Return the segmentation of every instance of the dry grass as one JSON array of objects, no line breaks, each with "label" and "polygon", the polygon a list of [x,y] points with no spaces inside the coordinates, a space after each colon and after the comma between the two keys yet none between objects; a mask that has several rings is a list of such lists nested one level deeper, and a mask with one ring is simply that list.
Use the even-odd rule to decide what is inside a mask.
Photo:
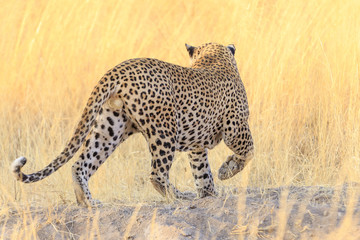
[{"label": "dry grass", "polygon": [[[71,178],[70,163],[41,183],[26,185],[15,183],[8,170],[12,161],[22,154],[30,160],[23,171],[32,172],[46,166],[61,150],[70,135],[92,88],[105,71],[124,60],[136,57],[151,57],[186,66],[189,60],[183,43],[198,45],[206,42],[233,43],[237,47],[236,56],[242,78],[248,93],[251,114],[250,123],[255,141],[256,155],[250,166],[241,174],[226,182],[215,180],[218,187],[271,187],[285,185],[334,185],[347,181],[360,182],[360,85],[359,72],[360,50],[360,5],[358,0],[342,1],[338,0],[298,1],[279,0],[225,1],[166,1],[162,0],[146,1],[45,1],[31,0],[27,1],[1,1],[0,42],[0,140],[0,204],[4,206],[13,202],[42,204],[74,201]],[[162,199],[147,180],[150,170],[150,156],[145,140],[138,134],[122,144],[92,179],[90,183],[94,197],[109,203],[113,198],[138,202]],[[179,153],[171,172],[172,181],[182,190],[193,190],[193,182],[185,154]],[[210,152],[210,163],[215,173],[230,152],[223,143]]]}]

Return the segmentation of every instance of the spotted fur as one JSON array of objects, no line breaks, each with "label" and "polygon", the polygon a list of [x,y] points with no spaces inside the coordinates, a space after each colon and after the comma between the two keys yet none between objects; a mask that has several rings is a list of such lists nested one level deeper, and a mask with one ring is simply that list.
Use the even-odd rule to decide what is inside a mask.
[{"label": "spotted fur", "polygon": [[64,149],[50,164],[40,171],[28,175],[21,172],[21,167],[25,166],[26,160],[23,156],[15,160],[12,165],[12,170],[17,180],[27,183],[39,181],[50,175],[70,160],[82,145],[83,147],[79,160],[74,163],[72,170],[76,196],[78,203],[92,206],[99,203],[91,197],[88,185],[89,179],[117,147],[132,134],[140,132],[146,138],[152,157],[151,164],[152,168],[150,179],[156,190],[164,196],[168,195],[176,198],[185,199],[193,196],[178,191],[169,181],[169,173],[174,157],[174,151],[189,151],[190,164],[199,198],[216,194],[213,179],[208,160],[207,149],[211,149],[222,140],[234,153],[220,167],[218,177],[222,180],[229,178],[241,171],[253,156],[253,142],[248,123],[249,112],[246,93],[238,71],[234,56],[235,48],[232,44],[226,47],[212,42],[198,47],[186,45],[191,61],[191,67],[183,67],[155,59],[145,58],[128,60],[114,67],[105,74],[93,90],[74,133]]}]

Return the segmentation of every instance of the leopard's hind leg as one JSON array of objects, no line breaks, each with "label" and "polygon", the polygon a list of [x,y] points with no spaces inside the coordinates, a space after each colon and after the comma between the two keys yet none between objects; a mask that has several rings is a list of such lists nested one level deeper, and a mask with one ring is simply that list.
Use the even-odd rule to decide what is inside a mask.
[{"label": "leopard's hind leg", "polygon": [[74,163],[72,170],[75,193],[78,204],[91,206],[95,206],[99,204],[99,201],[93,199],[89,190],[88,183],[89,179],[105,161],[116,148],[121,143],[127,139],[131,135],[137,131],[134,125],[124,113],[123,111],[114,109],[107,102],[100,111],[93,129],[85,143],[81,154],[79,160]]}]

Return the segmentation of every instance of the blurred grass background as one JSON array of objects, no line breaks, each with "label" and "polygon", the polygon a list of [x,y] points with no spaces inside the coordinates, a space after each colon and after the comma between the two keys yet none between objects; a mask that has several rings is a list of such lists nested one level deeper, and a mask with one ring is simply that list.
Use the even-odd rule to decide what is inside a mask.
[{"label": "blurred grass background", "polygon": [[[360,49],[360,2],[356,0],[341,1],[337,0],[297,1],[280,0],[220,1],[166,1],[162,0],[144,1],[75,1],[16,0],[12,1],[0,1],[0,35],[0,143],[0,202],[5,203],[17,201],[42,203],[75,201],[71,176],[72,161],[42,182],[27,185],[16,183],[9,170],[10,163],[19,156],[26,156],[29,161],[22,171],[30,173],[41,169],[60,153],[69,138],[93,87],[107,70],[126,59],[138,57],[151,57],[188,67],[189,60],[184,44],[198,45],[208,42],[217,42],[225,45],[233,43],[237,49],[235,55],[241,76],[247,91],[251,114],[250,123],[256,147],[255,158],[247,168],[231,180],[221,182],[216,177],[218,168],[231,152],[223,143],[210,152],[210,162],[217,187],[229,189],[248,186],[261,187],[273,187],[283,185],[336,185],[346,181],[360,182],[360,84],[359,71]],[[158,200],[163,199],[153,188],[148,179],[150,172],[150,156],[146,142],[141,135],[137,135],[124,142],[91,179],[90,188],[95,198],[107,202],[117,199],[130,202]],[[186,154],[178,153],[171,171],[171,181],[181,190],[195,190]]]}]

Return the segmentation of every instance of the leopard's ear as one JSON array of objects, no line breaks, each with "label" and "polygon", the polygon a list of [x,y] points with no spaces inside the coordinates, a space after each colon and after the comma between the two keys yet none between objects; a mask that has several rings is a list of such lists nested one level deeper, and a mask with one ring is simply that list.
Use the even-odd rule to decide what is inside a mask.
[{"label": "leopard's ear", "polygon": [[230,50],[233,55],[235,54],[235,50],[236,50],[235,46],[232,44],[231,44],[226,47]]},{"label": "leopard's ear", "polygon": [[195,49],[196,48],[192,46],[185,43],[185,45],[190,57],[192,57]]}]

